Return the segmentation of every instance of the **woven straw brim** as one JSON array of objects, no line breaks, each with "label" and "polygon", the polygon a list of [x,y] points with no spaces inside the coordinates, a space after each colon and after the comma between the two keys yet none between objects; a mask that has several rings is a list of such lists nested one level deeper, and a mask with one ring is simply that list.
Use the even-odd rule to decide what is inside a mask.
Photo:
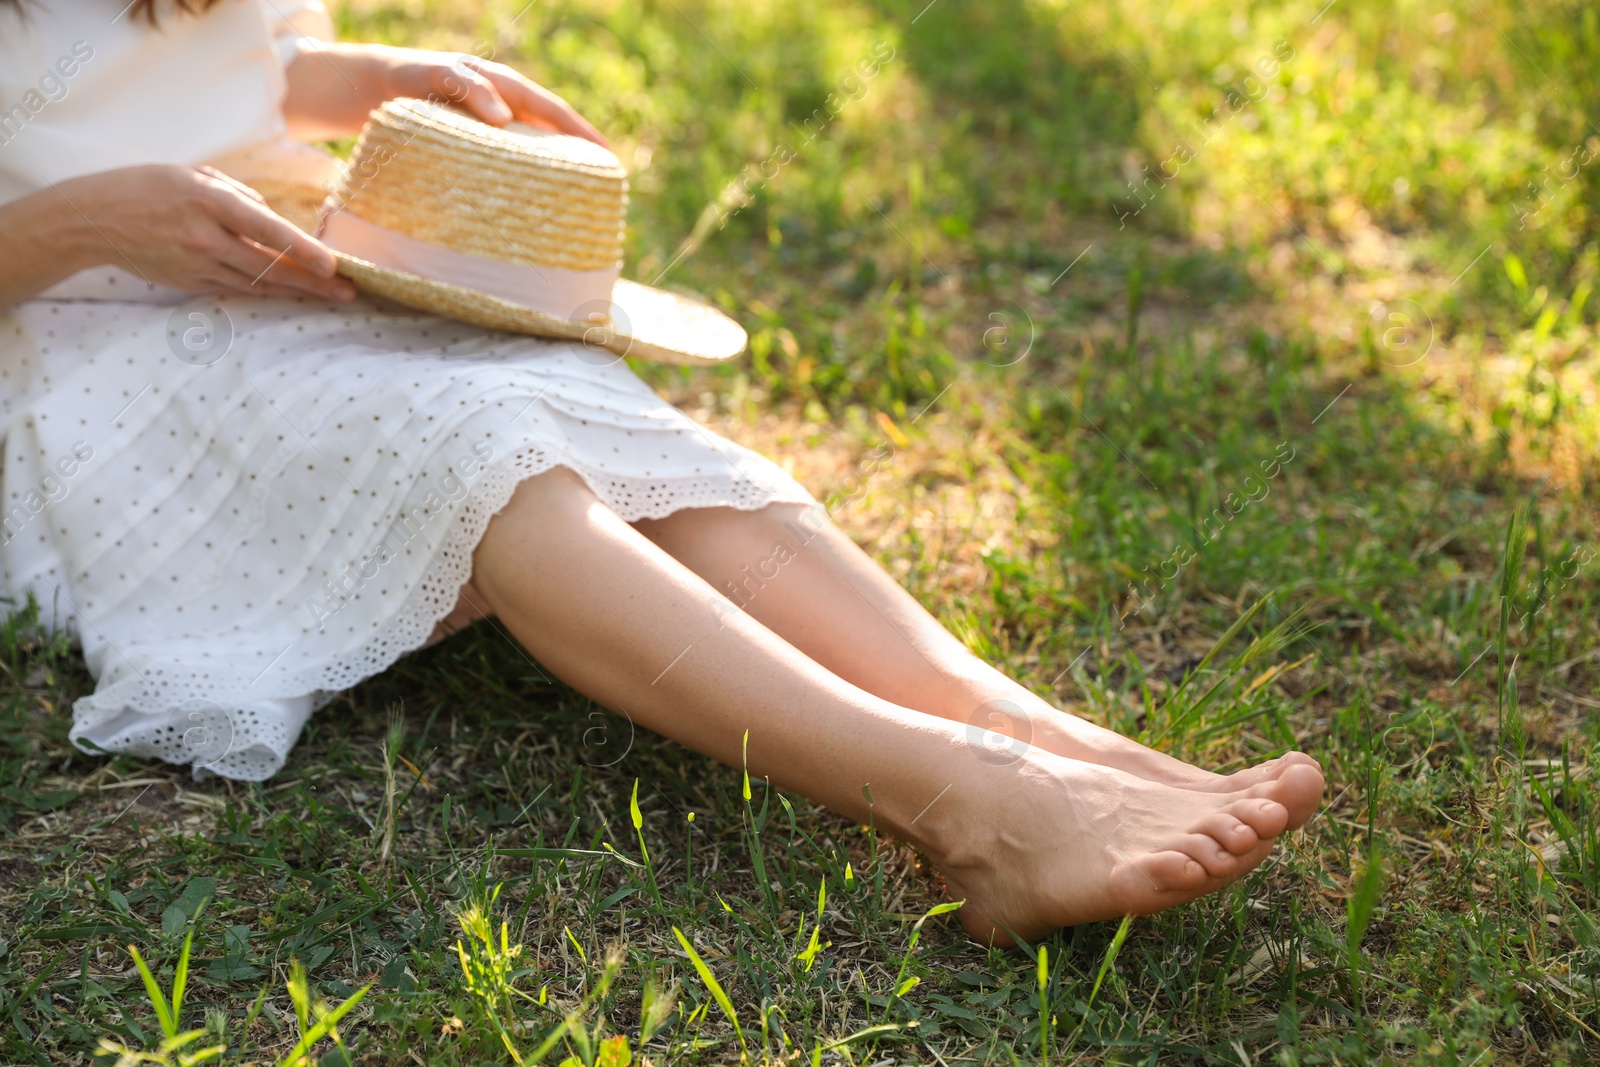
[{"label": "woven straw brim", "polygon": [[612,292],[611,323],[607,325],[573,321],[547,314],[474,290],[388,268],[336,251],[340,271],[365,292],[412,308],[492,329],[574,341],[621,356],[673,364],[719,364],[740,356],[746,348],[747,334],[738,323],[714,308],[679,295],[624,280],[617,281]]}]

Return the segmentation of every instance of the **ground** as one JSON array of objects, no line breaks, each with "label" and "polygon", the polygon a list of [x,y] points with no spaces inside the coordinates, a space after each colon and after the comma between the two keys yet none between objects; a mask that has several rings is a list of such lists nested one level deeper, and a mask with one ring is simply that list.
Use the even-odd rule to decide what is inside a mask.
[{"label": "ground", "polygon": [[939,879],[910,849],[640,731],[551,681],[492,624],[480,624],[348,693],[315,717],[283,773],[264,785],[206,781],[156,762],[83,757],[65,742],[72,700],[92,688],[81,661],[16,618],[0,635],[0,1062],[88,1063],[100,1038],[150,1050],[162,1033],[128,944],[170,989],[186,932],[194,951],[184,1019],[236,1062],[279,1062],[297,1041],[290,960],[331,1004],[371,986],[338,1027],[357,1063],[478,1063],[530,1058],[566,1012],[574,1020],[546,1057],[620,1063],[616,1038],[653,1063],[963,1063],[1586,1063],[1600,1053],[1600,832],[1593,759],[1600,704],[1595,575],[1597,191],[1600,24],[1578,2],[1277,0],[1251,5],[1092,0],[772,1],[357,0],[335,9],[342,37],[470,51],[513,63],[568,96],[611,137],[632,174],[628,275],[713,298],[748,326],[752,353],[735,368],[639,370],[699,419],[787,464],[845,528],[973,648],[1058,704],[1209,767],[1228,768],[1296,746],[1317,755],[1330,775],[1327,809],[1231,891],[1154,918],[1078,928],[1012,952],[977,948],[944,913]]}]

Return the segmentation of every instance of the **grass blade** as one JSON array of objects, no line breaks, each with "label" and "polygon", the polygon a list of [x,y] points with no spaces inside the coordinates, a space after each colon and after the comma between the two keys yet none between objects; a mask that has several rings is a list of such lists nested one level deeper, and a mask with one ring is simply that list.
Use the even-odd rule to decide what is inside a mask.
[{"label": "grass blade", "polygon": [[128,948],[142,979],[165,1037],[169,1039],[175,1037],[179,1032],[175,1019],[154,975],[135,946],[130,944]]},{"label": "grass blade", "polygon": [[687,938],[678,927],[673,926],[672,930],[680,944],[688,955],[701,980],[713,997],[720,1008],[734,1027],[742,1050],[747,1054],[748,1050],[742,1028],[730,999],[705,962],[695,950]]},{"label": "grass blade", "polygon": [[[172,1019],[174,1029],[180,1029],[183,1005],[186,989],[194,929],[192,925],[186,934],[176,967],[171,1000]],[[199,914],[198,907],[194,916],[197,921]]]},{"label": "grass blade", "polygon": [[281,1063],[283,1067],[298,1064],[309,1052],[312,1047],[331,1032],[342,1017],[359,1004],[372,986],[368,985],[361,988],[339,1005],[320,1017],[310,1028],[303,1033],[299,1041]]},{"label": "grass blade", "polygon": [[1092,1006],[1105,979],[1112,967],[1130,931],[1134,916],[1129,915],[1123,919],[1109,946],[1098,970],[1096,978],[1087,1002],[1088,1008]]}]

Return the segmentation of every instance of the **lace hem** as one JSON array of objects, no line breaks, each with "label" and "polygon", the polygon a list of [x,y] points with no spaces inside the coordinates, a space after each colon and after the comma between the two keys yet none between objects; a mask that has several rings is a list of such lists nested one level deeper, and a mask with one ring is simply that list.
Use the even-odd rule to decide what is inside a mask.
[{"label": "lace hem", "polygon": [[[471,573],[472,556],[491,519],[507,505],[520,482],[560,465],[575,471],[602,502],[626,521],[662,517],[685,508],[727,506],[750,512],[774,503],[818,504],[805,489],[766,461],[771,477],[764,482],[731,462],[727,476],[680,478],[632,478],[597,472],[563,450],[541,445],[527,447],[485,469],[473,492],[463,500],[441,545],[395,615],[357,648],[313,668],[252,681],[175,679],[156,669],[124,678],[75,702],[71,740],[84,752],[121,751],[193,766],[197,780],[213,774],[240,780],[265,780],[279,771],[311,711],[426,644],[438,623],[450,613]],[[89,739],[92,732],[114,740],[114,744]]]}]

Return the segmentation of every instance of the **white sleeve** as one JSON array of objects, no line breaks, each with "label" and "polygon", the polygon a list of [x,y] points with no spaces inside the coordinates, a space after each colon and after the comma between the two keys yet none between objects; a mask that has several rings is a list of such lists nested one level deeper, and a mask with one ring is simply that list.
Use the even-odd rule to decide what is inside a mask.
[{"label": "white sleeve", "polygon": [[259,0],[281,62],[285,69],[304,48],[315,47],[315,41],[331,41],[335,39],[335,30],[322,0]]}]

